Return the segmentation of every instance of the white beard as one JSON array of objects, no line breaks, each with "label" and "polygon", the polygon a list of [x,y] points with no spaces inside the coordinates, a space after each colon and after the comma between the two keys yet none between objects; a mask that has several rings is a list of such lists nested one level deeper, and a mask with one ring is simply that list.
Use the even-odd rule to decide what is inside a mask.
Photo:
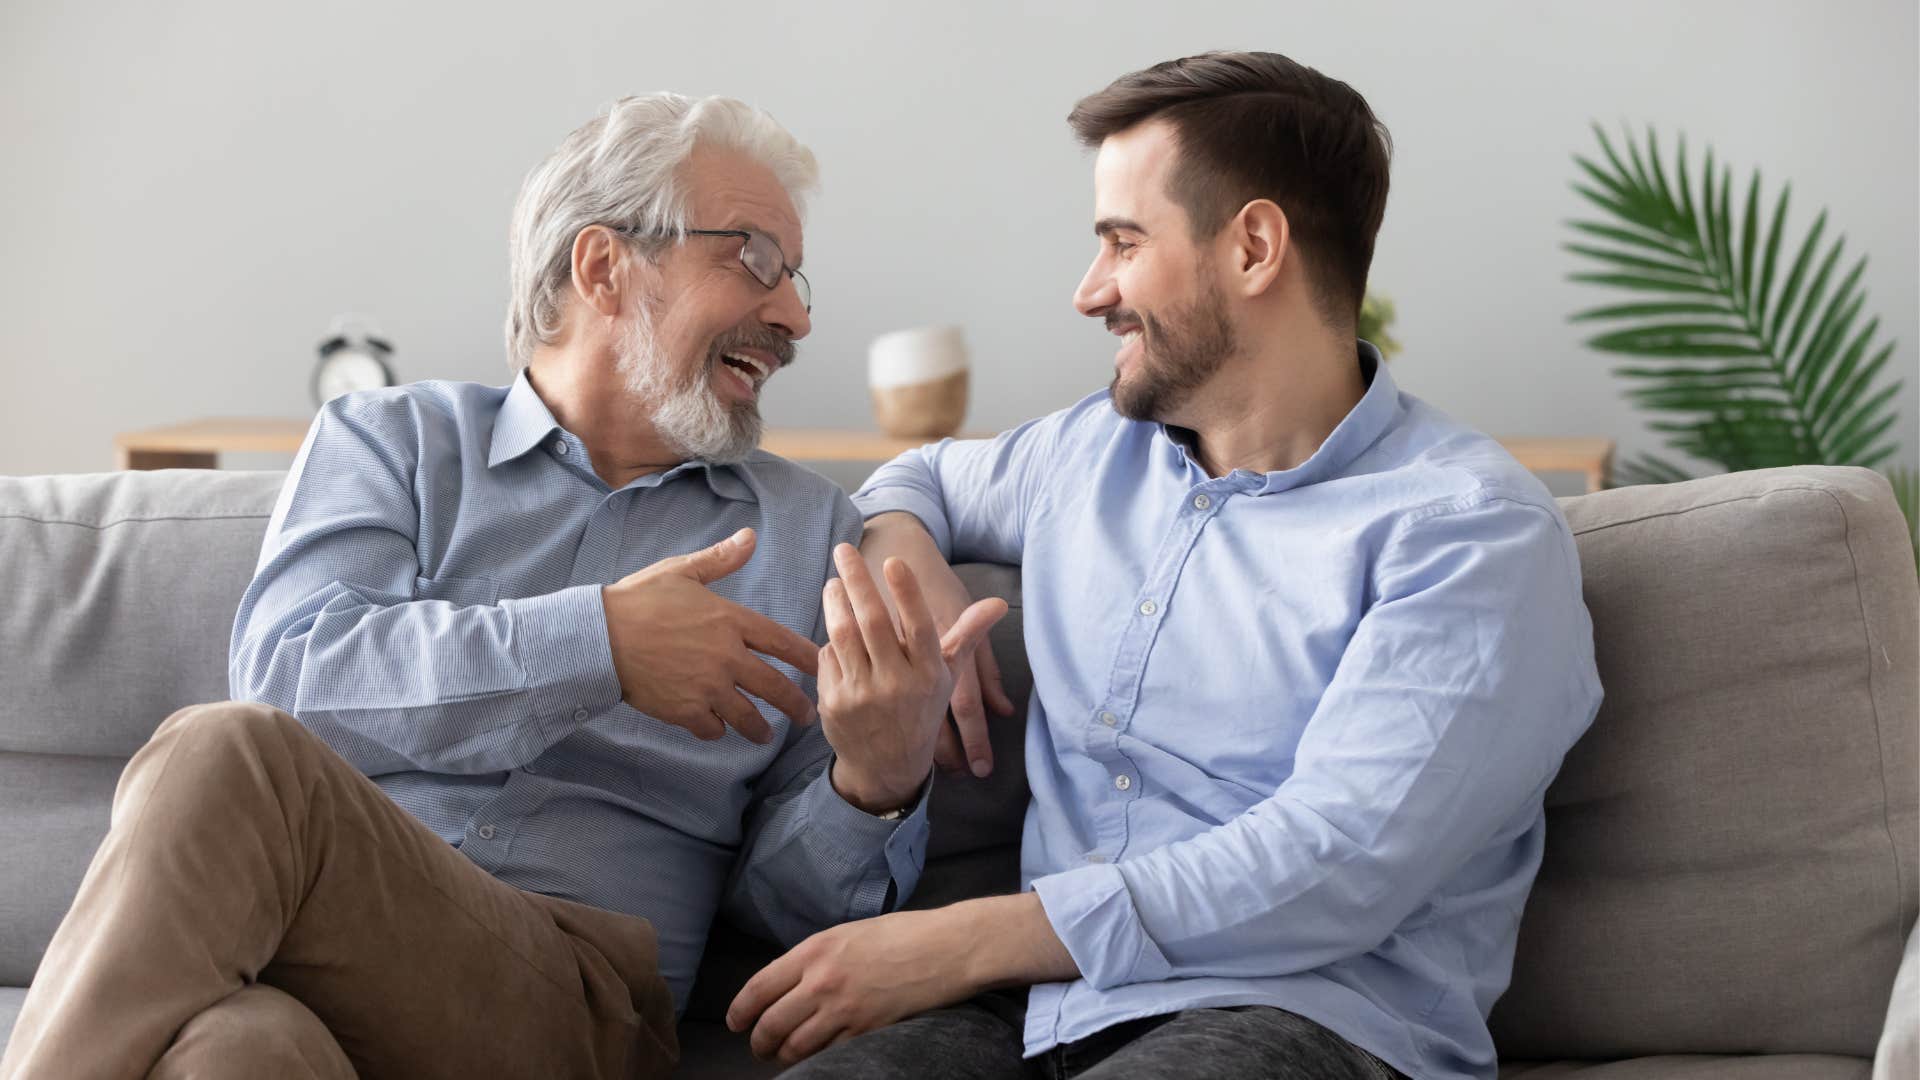
[{"label": "white beard", "polygon": [[718,398],[710,385],[712,362],[697,366],[685,378],[673,380],[668,359],[661,353],[650,319],[643,310],[627,323],[616,344],[616,369],[630,393],[651,409],[650,420],[663,443],[682,458],[718,464],[739,464],[759,446],[763,422],[754,402],[730,408]]}]

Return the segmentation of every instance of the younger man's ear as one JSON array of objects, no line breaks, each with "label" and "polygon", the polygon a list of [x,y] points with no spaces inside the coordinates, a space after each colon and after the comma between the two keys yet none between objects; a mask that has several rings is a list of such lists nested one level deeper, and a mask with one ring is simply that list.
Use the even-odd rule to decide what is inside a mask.
[{"label": "younger man's ear", "polygon": [[1245,205],[1228,223],[1223,232],[1229,244],[1235,288],[1243,296],[1251,297],[1265,294],[1278,281],[1282,267],[1291,254],[1289,223],[1284,211],[1271,200],[1257,199]]}]

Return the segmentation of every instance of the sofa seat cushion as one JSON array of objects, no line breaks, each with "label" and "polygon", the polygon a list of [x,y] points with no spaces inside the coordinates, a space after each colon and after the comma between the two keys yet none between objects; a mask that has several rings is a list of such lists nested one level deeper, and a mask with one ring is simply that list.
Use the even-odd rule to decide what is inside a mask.
[{"label": "sofa seat cushion", "polygon": [[783,1068],[776,1063],[763,1062],[753,1058],[747,1035],[733,1033],[720,1021],[684,1020],[677,1029],[681,1050],[681,1064],[673,1073],[675,1080],[760,1080],[776,1076]]},{"label": "sofa seat cushion", "polygon": [[0,752],[0,986],[20,986],[29,983],[107,828],[112,794],[126,762],[122,759]]},{"label": "sofa seat cushion", "polygon": [[4,1048],[8,1042],[14,1025],[26,995],[25,987],[0,986],[0,1049]]},{"label": "sofa seat cushion", "polygon": [[1778,1055],[1719,1056],[1715,1055],[1667,1055],[1610,1062],[1501,1062],[1498,1080],[1868,1080],[1872,1064],[1864,1059],[1837,1055],[1786,1054]]}]

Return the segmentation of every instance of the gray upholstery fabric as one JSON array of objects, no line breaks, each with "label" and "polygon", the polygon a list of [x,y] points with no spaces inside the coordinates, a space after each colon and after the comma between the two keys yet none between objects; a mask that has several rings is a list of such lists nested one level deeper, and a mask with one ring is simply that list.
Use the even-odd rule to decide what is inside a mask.
[{"label": "gray upholstery fabric", "polygon": [[1545,862],[1524,916],[1512,987],[1494,1010],[1494,1033],[1504,1056],[1536,1059],[1609,1058],[1678,1053],[1828,1053],[1871,1058],[1916,900],[1916,589],[1912,551],[1885,480],[1865,470],[1802,467],[1592,494],[1563,504],[1579,542],[1606,701],[1592,729],[1571,754],[1550,792]]},{"label": "gray upholstery fabric", "polygon": [[238,597],[249,577],[283,474],[167,471],[0,479],[0,594],[7,598],[0,629],[0,894],[0,983],[21,985],[31,976],[106,827],[111,792],[125,760],[167,715],[186,704],[226,698],[225,645]]},{"label": "gray upholstery fabric", "polygon": [[185,705],[227,698],[226,653],[234,612],[252,571],[283,473],[169,470],[26,478],[0,477],[0,594],[6,597],[6,615],[0,623],[0,751],[130,756],[164,718]]},{"label": "gray upholstery fabric", "polygon": [[1887,1012],[1887,1022],[1875,1054],[1873,1080],[1909,1080],[1920,1075],[1920,928],[1909,934]]},{"label": "gray upholstery fabric", "polygon": [[0,1047],[4,1047],[8,1039],[26,993],[22,987],[0,986]]},{"label": "gray upholstery fabric", "polygon": [[107,830],[109,805],[124,759],[0,753],[0,985],[22,986],[30,979],[80,883],[94,851]]},{"label": "gray upholstery fabric", "polygon": [[1747,1056],[1672,1055],[1613,1062],[1502,1063],[1498,1080],[1868,1080],[1870,1064],[1862,1059],[1840,1056],[1783,1054]]},{"label": "gray upholstery fabric", "polygon": [[777,1076],[783,1069],[778,1064],[758,1061],[752,1056],[749,1044],[745,1038],[730,1031],[722,1023],[710,1021],[686,1021],[680,1024],[677,1032],[681,1046],[682,1062],[674,1073],[674,1080],[761,1080]]},{"label": "gray upholstery fabric", "polygon": [[1021,636],[1020,573],[1012,567],[977,564],[960,567],[958,574],[976,599],[997,596],[1009,602],[1009,612],[991,632],[991,641],[1002,668],[1004,687],[1020,708],[1013,717],[1000,718],[987,714],[995,767],[984,781],[966,772],[938,773],[929,807],[930,818],[938,823],[929,839],[929,858],[1003,845],[1020,837],[1028,794],[1024,766],[1024,712],[1031,689],[1031,675],[1026,662]]}]

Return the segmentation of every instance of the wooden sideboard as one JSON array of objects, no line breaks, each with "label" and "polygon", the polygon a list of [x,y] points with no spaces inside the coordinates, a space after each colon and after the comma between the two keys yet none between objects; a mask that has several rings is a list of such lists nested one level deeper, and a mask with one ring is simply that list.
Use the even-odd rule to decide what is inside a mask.
[{"label": "wooden sideboard", "polygon": [[[310,424],[307,420],[262,418],[212,418],[120,434],[116,439],[118,467],[125,469],[216,468],[222,452],[297,452]],[[893,438],[875,431],[825,429],[769,428],[764,434],[761,446],[776,454],[799,461],[842,462],[883,462],[927,440]],[[1571,472],[1583,476],[1587,492],[1604,488],[1614,453],[1613,440],[1596,437],[1511,437],[1498,440],[1524,465],[1535,472]]]}]

